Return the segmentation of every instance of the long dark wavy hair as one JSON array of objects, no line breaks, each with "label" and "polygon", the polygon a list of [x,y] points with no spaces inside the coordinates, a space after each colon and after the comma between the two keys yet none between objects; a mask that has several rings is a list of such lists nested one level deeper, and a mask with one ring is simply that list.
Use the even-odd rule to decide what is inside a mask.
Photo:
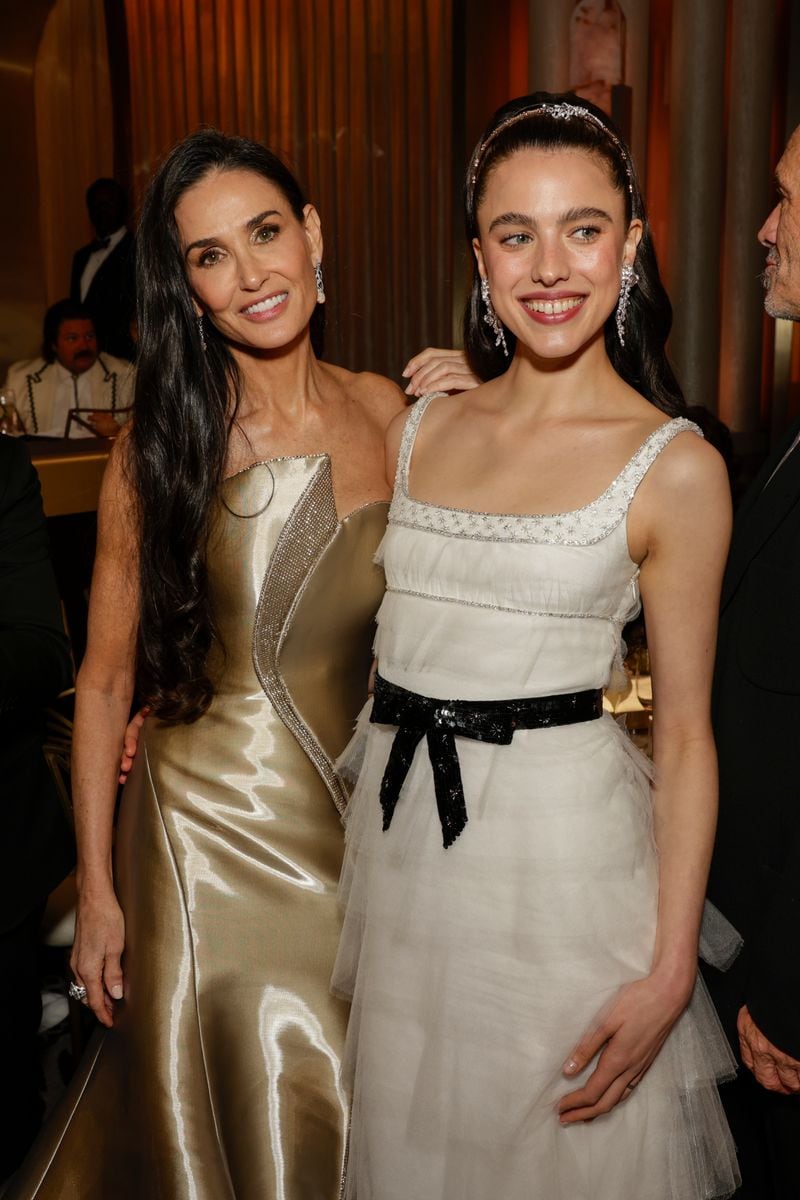
[{"label": "long dark wavy hair", "polygon": [[[210,509],[223,474],[229,436],[237,415],[241,394],[239,372],[228,344],[208,318],[198,325],[174,213],[183,195],[212,171],[248,170],[263,177],[281,191],[295,217],[302,222],[305,197],[294,175],[277,156],[255,141],[204,128],[182,140],[167,156],[148,187],[137,237],[137,295],[140,344],[129,464],[137,498],[141,553],[139,567],[140,617],[137,652],[137,684],[140,695],[163,722],[193,722],[206,710],[214,693],[205,660],[216,632],[207,581],[206,552]],[[311,318],[311,344],[318,356],[322,351],[324,308],[318,304]]]},{"label": "long dark wavy hair", "polygon": [[[507,102],[491,118],[470,160],[465,189],[466,232],[471,251],[472,239],[479,236],[477,213],[493,168],[518,150],[530,148],[550,150],[583,149],[604,161],[614,185],[624,197],[626,224],[635,216],[644,223],[634,265],[640,283],[631,291],[625,329],[625,346],[619,344],[613,312],[605,324],[605,347],[612,366],[623,379],[657,407],[673,417],[685,411],[683,395],[665,354],[665,344],[672,325],[672,308],[660,276],[643,197],[633,162],[617,129],[601,109],[571,93],[558,94],[539,92]],[[499,376],[509,367],[516,344],[514,333],[503,327],[510,356],[506,358],[485,321],[480,289],[480,276],[473,254],[473,280],[464,318],[464,344],[472,368],[483,381]],[[557,116],[543,109],[542,105],[572,105],[590,111],[595,121],[575,115]]]}]

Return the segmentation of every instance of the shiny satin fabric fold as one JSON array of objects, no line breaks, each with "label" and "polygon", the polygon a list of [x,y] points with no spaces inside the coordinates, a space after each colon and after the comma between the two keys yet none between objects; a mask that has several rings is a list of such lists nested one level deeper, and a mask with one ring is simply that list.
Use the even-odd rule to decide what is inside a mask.
[{"label": "shiny satin fabric fold", "polygon": [[596,689],[560,695],[492,701],[446,700],[423,696],[393,684],[378,675],[375,681],[374,698],[370,718],[371,723],[397,726],[380,788],[384,832],[389,829],[400,794],[420,741],[425,736],[432,768],[435,796],[445,849],[450,847],[466,826],[468,817],[455,736],[501,745],[510,745],[516,729],[537,729],[578,723],[599,718],[602,714],[602,690]]},{"label": "shiny satin fabric fold", "polygon": [[208,661],[217,690],[209,711],[191,726],[166,727],[148,719],[140,753],[123,797],[115,853],[115,879],[126,920],[126,997],[112,1031],[99,1037],[9,1195],[20,1200],[338,1200],[345,1154],[348,1105],[339,1072],[348,1007],[328,991],[340,924],[336,892],[343,842],[332,759],[342,748],[365,696],[375,612],[382,596],[383,576],[371,561],[385,525],[386,505],[369,505],[340,522],[336,519],[329,460],[316,456],[272,460],[226,480],[209,540],[209,578],[220,637]]}]

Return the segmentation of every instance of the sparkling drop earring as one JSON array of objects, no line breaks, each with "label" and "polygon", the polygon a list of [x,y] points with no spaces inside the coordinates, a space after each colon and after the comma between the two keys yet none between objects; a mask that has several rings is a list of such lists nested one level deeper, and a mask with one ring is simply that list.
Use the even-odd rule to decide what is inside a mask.
[{"label": "sparkling drop earring", "polygon": [[501,346],[505,357],[508,358],[509,354],[502,324],[495,311],[492,304],[488,279],[482,276],[480,286],[481,296],[486,309],[483,320],[491,329],[495,337],[495,346]]},{"label": "sparkling drop earring", "polygon": [[204,331],[204,317],[202,313],[197,316],[197,324],[200,341],[203,352],[207,352],[207,343]]},{"label": "sparkling drop earring", "polygon": [[630,299],[630,294],[633,288],[639,281],[639,277],[631,265],[626,263],[621,267],[620,284],[620,291],[615,316],[620,345],[625,346],[625,325]]},{"label": "sparkling drop earring", "polygon": [[326,296],[325,296],[323,272],[321,262],[317,262],[314,266],[314,271],[317,294],[317,303],[321,304],[325,303]]}]

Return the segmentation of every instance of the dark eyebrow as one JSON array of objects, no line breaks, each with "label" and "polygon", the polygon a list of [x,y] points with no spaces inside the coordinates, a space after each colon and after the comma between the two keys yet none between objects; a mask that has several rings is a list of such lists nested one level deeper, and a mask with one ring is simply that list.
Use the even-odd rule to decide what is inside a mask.
[{"label": "dark eyebrow", "polygon": [[253,230],[263,222],[268,217],[281,215],[278,210],[266,210],[252,218],[246,223],[245,229]]},{"label": "dark eyebrow", "polygon": [[[604,210],[588,206],[581,208],[574,208],[564,213],[559,219],[559,224],[567,224],[585,220],[599,220],[612,221],[610,214]],[[532,216],[518,212],[508,212],[499,216],[492,221],[489,228],[489,232],[501,225],[524,225],[531,228],[536,224]]]},{"label": "dark eyebrow", "polygon": [[495,218],[491,223],[489,227],[489,232],[492,232],[497,226],[504,225],[525,225],[529,227],[533,227],[534,223],[532,216],[517,212],[507,212]]},{"label": "dark eyebrow", "polygon": [[[249,231],[256,228],[268,217],[281,215],[278,210],[265,210],[265,211],[251,218],[245,223],[244,228]],[[189,254],[191,250],[198,248],[204,248],[218,243],[220,239],[214,236],[197,240],[186,247],[184,254],[185,258]]]},{"label": "dark eyebrow", "polygon": [[604,210],[595,207],[587,206],[589,207],[571,209],[561,217],[561,223],[571,223],[584,220],[601,220],[612,221],[610,214]]}]

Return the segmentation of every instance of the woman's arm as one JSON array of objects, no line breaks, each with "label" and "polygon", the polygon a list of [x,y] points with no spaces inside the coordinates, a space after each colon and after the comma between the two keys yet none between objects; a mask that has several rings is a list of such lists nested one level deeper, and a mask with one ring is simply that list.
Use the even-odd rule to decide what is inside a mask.
[{"label": "woman's arm", "polygon": [[134,494],[126,474],[127,438],[123,433],[113,449],[103,482],[98,515],[98,546],[91,591],[87,652],[77,678],[72,777],[78,860],[77,880],[79,896],[77,927],[71,962],[76,979],[87,988],[89,1005],[103,1025],[113,1024],[113,999],[123,998],[121,959],[124,942],[124,921],[113,889],[112,830],[121,747],[133,697],[136,638],[138,620],[137,541]]},{"label": "woman's arm", "polygon": [[586,1120],[610,1110],[646,1072],[692,994],[697,971],[697,945],[716,820],[717,768],[710,719],[710,700],[720,588],[730,534],[730,495],[724,464],[715,451],[692,435],[684,434],[665,451],[643,483],[630,509],[628,529],[632,557],[641,562],[640,585],[644,604],[654,688],[654,755],[657,779],[653,794],[654,831],[659,857],[659,903],[654,957],[650,976],[625,988],[607,1018],[581,1041],[564,1070],[567,1075],[577,1074],[603,1047],[596,1068],[584,1087],[564,1097],[559,1107],[562,1123]]}]

